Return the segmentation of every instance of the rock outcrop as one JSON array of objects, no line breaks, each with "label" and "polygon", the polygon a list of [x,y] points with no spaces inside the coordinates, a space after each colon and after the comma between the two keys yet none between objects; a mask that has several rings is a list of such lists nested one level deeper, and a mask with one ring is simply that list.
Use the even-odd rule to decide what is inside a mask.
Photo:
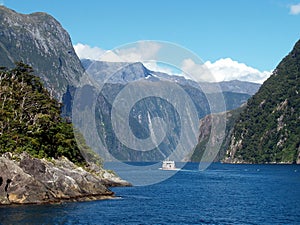
[{"label": "rock outcrop", "polygon": [[115,175],[92,163],[86,170],[77,166],[64,157],[49,161],[42,159],[33,158],[26,153],[16,156],[6,152],[0,159],[0,204],[34,204],[55,203],[65,201],[73,201],[92,200],[112,198],[114,193],[108,189],[108,186],[131,186],[128,182],[122,180]]}]

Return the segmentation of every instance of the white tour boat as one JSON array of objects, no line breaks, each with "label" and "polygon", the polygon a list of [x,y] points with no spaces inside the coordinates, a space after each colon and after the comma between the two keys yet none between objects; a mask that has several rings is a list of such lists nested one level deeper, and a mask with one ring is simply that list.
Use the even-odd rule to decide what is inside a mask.
[{"label": "white tour boat", "polygon": [[180,169],[176,168],[175,163],[175,161],[169,160],[164,160],[162,163],[162,168],[159,169],[166,170],[178,170]]}]

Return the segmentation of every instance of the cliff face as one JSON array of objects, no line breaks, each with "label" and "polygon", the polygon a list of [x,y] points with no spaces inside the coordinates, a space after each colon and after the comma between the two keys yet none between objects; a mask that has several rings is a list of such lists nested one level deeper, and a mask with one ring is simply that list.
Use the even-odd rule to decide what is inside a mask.
[{"label": "cliff face", "polygon": [[300,41],[298,41],[291,52],[282,60],[274,71],[271,77],[263,84],[258,92],[249,100],[246,108],[242,113],[234,128],[231,138],[231,142],[227,151],[225,162],[229,162],[240,163],[244,162],[253,163],[300,163],[300,149]]},{"label": "cliff face", "polygon": [[84,73],[84,71],[72,45],[69,34],[62,28],[61,24],[48,14],[42,13],[35,13],[28,15],[19,14],[3,6],[0,6],[0,59],[1,65],[10,68],[14,67],[14,62],[21,61],[32,66],[35,70],[37,75],[41,77],[45,85],[52,95],[61,100],[63,94],[66,90],[68,85],[75,86],[78,84],[80,78]]},{"label": "cliff face", "polygon": [[[195,162],[199,162],[202,158],[207,146],[209,138],[211,134],[212,124],[212,118],[215,117],[222,117],[224,113],[226,114],[226,123],[225,134],[223,142],[221,145],[220,149],[214,161],[216,162],[221,161],[224,157],[227,149],[230,143],[230,139],[236,120],[238,119],[241,112],[245,107],[246,106],[241,106],[243,107],[237,108],[237,109],[218,114],[211,114],[206,116],[202,119],[200,121],[199,130],[199,134],[198,143],[194,150],[191,154],[193,154],[191,156],[187,156],[187,160],[190,158],[191,161]],[[213,145],[215,145],[214,142]]]}]

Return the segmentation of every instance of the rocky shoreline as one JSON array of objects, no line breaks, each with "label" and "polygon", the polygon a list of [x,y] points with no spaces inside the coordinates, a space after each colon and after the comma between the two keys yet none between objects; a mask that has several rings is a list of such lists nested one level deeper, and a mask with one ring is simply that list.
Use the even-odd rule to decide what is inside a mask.
[{"label": "rocky shoreline", "polygon": [[113,173],[106,170],[95,164],[91,164],[85,168],[77,166],[64,157],[50,160],[33,158],[25,152],[19,155],[14,155],[7,153],[0,157],[0,205],[31,204],[38,204],[59,203],[69,201],[84,201],[114,198],[114,193],[107,188],[114,186],[131,186],[131,184],[121,179]]}]

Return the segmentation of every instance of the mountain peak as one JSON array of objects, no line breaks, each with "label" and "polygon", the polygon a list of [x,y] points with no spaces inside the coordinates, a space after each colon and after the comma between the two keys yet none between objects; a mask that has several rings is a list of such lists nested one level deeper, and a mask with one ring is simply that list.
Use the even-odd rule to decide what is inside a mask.
[{"label": "mountain peak", "polygon": [[15,23],[14,25],[17,25],[19,21],[20,22],[21,22],[25,20],[28,22],[33,23],[37,22],[41,20],[48,20],[48,22],[52,22],[54,21],[59,24],[59,23],[55,18],[48,14],[44,12],[36,12],[29,14],[25,14],[19,13],[15,11],[4,6],[0,6],[0,13],[4,18],[8,19],[9,16],[9,20]]},{"label": "mountain peak", "polygon": [[21,61],[35,68],[35,72],[43,81],[48,90],[58,99],[60,100],[68,85],[76,86],[79,83],[80,77],[85,73],[75,52],[69,35],[59,22],[50,15],[46,13],[39,12],[30,14],[21,14],[9,9],[4,6],[0,6],[0,58],[1,66],[4,66],[8,68],[13,68],[16,61]]},{"label": "mountain peak", "polygon": [[87,59],[82,59],[81,61],[83,66],[86,70],[88,74],[90,74],[95,80],[99,82],[118,83],[123,84],[137,80],[142,79],[148,79],[153,77],[151,71],[146,68],[141,62],[135,62],[131,63],[125,62],[113,62],[99,61],[95,61]]}]

